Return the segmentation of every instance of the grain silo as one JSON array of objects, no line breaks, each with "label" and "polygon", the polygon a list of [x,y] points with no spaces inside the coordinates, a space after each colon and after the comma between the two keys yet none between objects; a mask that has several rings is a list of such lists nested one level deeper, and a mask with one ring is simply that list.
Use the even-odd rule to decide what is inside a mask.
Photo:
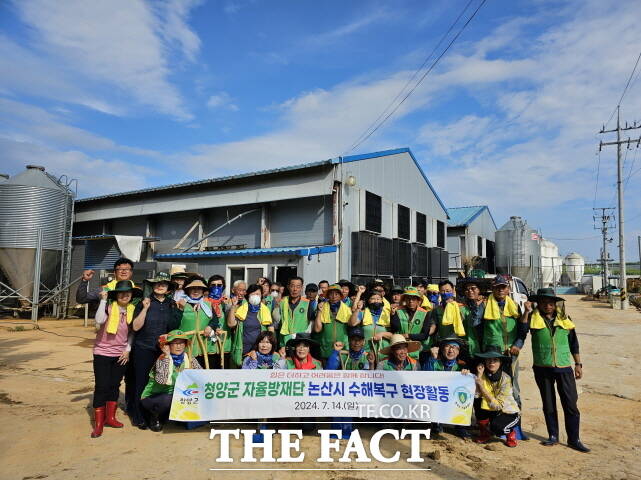
[{"label": "grain silo", "polygon": [[585,270],[585,260],[579,253],[573,252],[565,256],[563,263],[566,272],[569,278],[570,284],[575,286],[580,284]]},{"label": "grain silo", "polygon": [[[44,167],[29,165],[22,173],[0,181],[0,267],[7,282],[3,285],[10,293],[3,296],[3,307],[24,310],[30,309],[34,296],[42,304],[50,303],[55,306],[52,313],[63,311],[67,301],[63,286],[68,283],[70,256],[70,246],[74,196],[71,186],[75,185],[75,181],[67,181],[66,177],[58,179],[45,172]],[[40,289],[34,290],[34,273],[40,270]],[[40,247],[42,251],[41,262],[37,260],[36,250]],[[40,244],[39,239],[39,231],[42,232]]]},{"label": "grain silo", "polygon": [[521,278],[530,290],[534,290],[540,286],[541,253],[540,246],[540,237],[537,231],[529,227],[526,221],[517,216],[513,216],[495,233],[496,243],[496,265],[497,273],[509,274]]}]

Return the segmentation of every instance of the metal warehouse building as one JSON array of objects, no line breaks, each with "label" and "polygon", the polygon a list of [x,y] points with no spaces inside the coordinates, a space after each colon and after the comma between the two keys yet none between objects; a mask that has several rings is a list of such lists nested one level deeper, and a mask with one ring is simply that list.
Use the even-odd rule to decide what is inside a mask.
[{"label": "metal warehouse building", "polygon": [[252,283],[260,275],[283,281],[295,274],[314,282],[344,278],[359,280],[382,277],[401,284],[408,284],[413,276],[430,277],[435,281],[448,276],[447,233],[447,211],[410,150],[403,148],[360,155],[348,156],[290,167],[82,199],[76,202],[74,230],[74,274],[86,267],[108,272],[119,254],[113,235],[143,236],[142,261],[136,265],[137,277],[149,275],[152,270],[167,270],[174,264],[186,265],[188,271],[197,271],[205,275],[222,274],[229,284],[240,278]]},{"label": "metal warehouse building", "polygon": [[469,206],[448,208],[448,235],[447,243],[450,259],[449,265],[450,269],[450,278],[454,279],[465,270],[466,264],[474,263],[473,268],[482,270],[488,273],[495,273],[495,235],[497,228],[488,206]]}]

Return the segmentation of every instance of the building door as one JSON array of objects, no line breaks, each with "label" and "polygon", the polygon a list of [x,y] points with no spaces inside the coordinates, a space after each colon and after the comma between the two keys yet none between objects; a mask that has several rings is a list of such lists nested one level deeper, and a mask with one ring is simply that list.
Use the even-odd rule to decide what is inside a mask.
[{"label": "building door", "polygon": [[275,280],[285,286],[287,286],[289,279],[297,275],[297,266],[276,266],[275,269]]}]

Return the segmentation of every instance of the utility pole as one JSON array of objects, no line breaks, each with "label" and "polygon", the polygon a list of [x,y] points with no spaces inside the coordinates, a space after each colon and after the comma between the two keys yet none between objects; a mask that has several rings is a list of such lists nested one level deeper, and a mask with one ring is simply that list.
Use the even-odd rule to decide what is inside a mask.
[{"label": "utility pole", "polygon": [[[602,266],[603,288],[607,288],[609,280],[608,267],[609,260],[607,250],[607,243],[611,241],[608,237],[608,229],[611,228],[610,221],[614,219],[610,212],[615,209],[611,207],[606,208],[602,207],[600,208],[593,208],[595,214],[593,217],[595,223],[594,228],[597,230],[601,230],[602,236],[601,262]],[[595,213],[600,210],[601,212],[600,216]],[[600,226],[596,223],[601,222]]]},{"label": "utility pole", "polygon": [[617,178],[619,242],[620,281],[619,284],[621,295],[621,303],[620,307],[623,311],[628,308],[628,302],[626,289],[627,285],[625,249],[624,224],[624,200],[622,178],[623,174],[623,170],[621,150],[621,145],[625,144],[629,150],[631,144],[636,143],[636,148],[639,148],[641,141],[641,136],[637,139],[633,139],[621,140],[621,131],[640,129],[641,125],[637,125],[636,120],[632,126],[628,126],[626,121],[626,127],[621,128],[620,121],[620,106],[617,106],[617,128],[614,130],[605,131],[605,125],[599,133],[601,134],[617,132],[617,140],[614,142],[600,142],[599,151],[604,146],[613,145],[617,145]]}]

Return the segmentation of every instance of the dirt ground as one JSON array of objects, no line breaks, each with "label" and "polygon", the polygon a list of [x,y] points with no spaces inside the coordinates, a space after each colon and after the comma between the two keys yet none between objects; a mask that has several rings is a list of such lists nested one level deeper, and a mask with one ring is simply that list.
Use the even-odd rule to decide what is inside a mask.
[{"label": "dirt ground", "polygon": [[[520,378],[523,400],[523,426],[533,439],[510,450],[497,440],[484,447],[446,434],[439,440],[423,440],[421,449],[426,460],[423,464],[400,462],[393,464],[317,464],[319,438],[308,434],[302,444],[308,460],[301,464],[216,464],[218,443],[210,440],[208,426],[188,431],[179,424],[169,424],[162,433],[138,430],[127,423],[123,429],[107,429],[101,438],[91,440],[92,355],[93,327],[82,327],[82,320],[41,321],[41,331],[0,320],[0,479],[72,479],[89,477],[99,479],[143,479],[174,475],[192,480],[211,478],[245,478],[248,472],[209,470],[222,467],[283,468],[294,467],[312,469],[316,480],[333,479],[355,480],[381,477],[382,473],[390,480],[405,478],[492,479],[578,478],[623,479],[641,478],[641,437],[635,429],[641,422],[641,384],[636,368],[640,362],[641,314],[633,310],[623,312],[612,310],[605,304],[581,300],[580,296],[568,296],[568,310],[577,325],[585,376],[579,383],[579,405],[582,415],[582,439],[593,451],[588,454],[577,453],[563,445],[544,447],[538,444],[546,435],[539,395],[533,380],[529,340],[522,353]],[[300,478],[311,471],[251,471],[251,479]],[[409,440],[383,442],[383,453],[400,450],[403,458],[408,458]],[[367,468],[372,470],[332,471],[319,468]],[[239,459],[240,441],[232,446],[232,457]],[[376,424],[361,431],[365,439],[377,428]],[[411,470],[382,472],[383,467]],[[119,410],[119,418],[124,421],[128,418]]]}]

